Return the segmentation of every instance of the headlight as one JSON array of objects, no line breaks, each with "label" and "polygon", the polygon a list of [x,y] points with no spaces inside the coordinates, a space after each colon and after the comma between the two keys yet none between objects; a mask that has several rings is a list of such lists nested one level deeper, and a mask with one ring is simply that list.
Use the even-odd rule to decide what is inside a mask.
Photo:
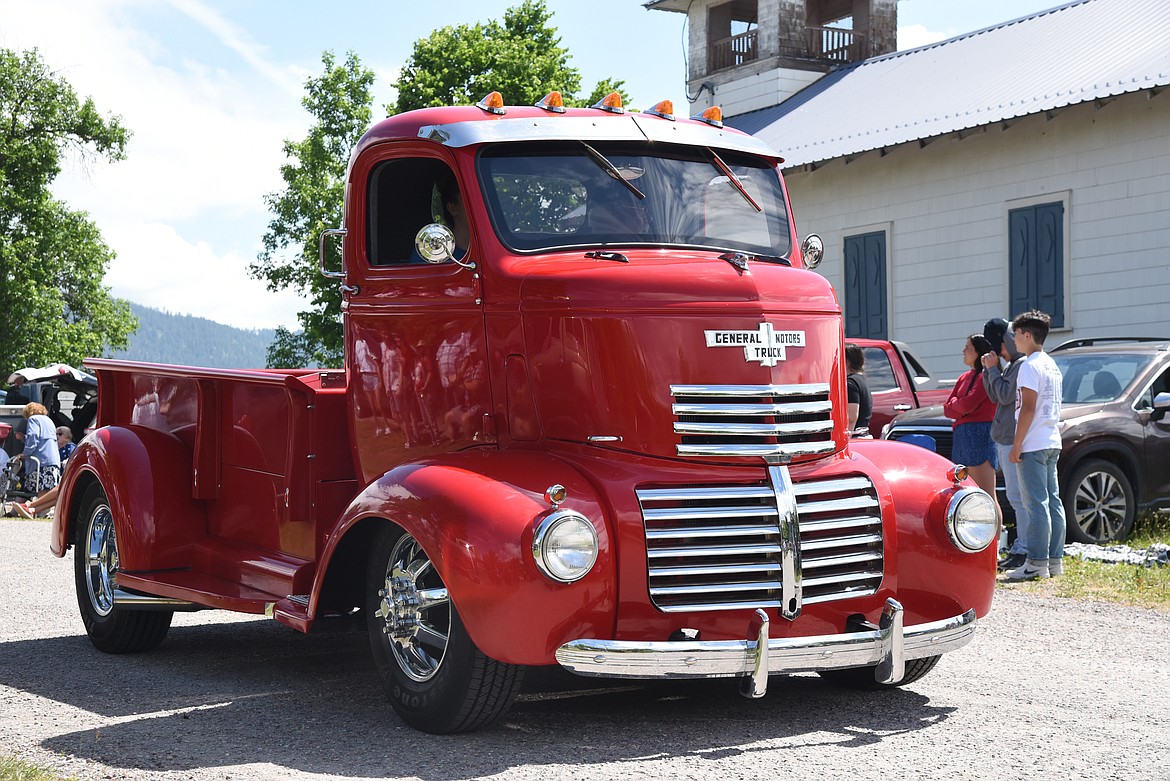
[{"label": "headlight", "polygon": [[962,488],[952,498],[947,509],[947,523],[950,536],[955,545],[965,552],[977,552],[983,550],[998,536],[998,520],[994,502],[988,494],[978,488]]},{"label": "headlight", "polygon": [[579,580],[591,570],[598,557],[598,537],[594,526],[581,514],[571,511],[558,509],[548,513],[537,522],[532,545],[533,556],[538,567],[546,576],[557,582],[568,583]]}]

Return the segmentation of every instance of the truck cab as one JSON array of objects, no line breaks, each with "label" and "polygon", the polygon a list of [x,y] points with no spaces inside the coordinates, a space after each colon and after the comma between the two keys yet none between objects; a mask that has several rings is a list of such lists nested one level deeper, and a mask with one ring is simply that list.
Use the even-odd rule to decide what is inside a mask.
[{"label": "truck cab", "polygon": [[995,568],[995,507],[952,463],[920,448],[885,441],[850,442],[846,434],[842,317],[833,288],[815,271],[817,240],[799,241],[774,149],[708,116],[683,120],[670,111],[626,112],[615,95],[591,108],[565,109],[553,94],[534,107],[509,107],[493,96],[474,106],[419,110],[382,120],[365,134],[350,158],[344,224],[322,236],[322,270],[339,281],[346,338],[345,371],[216,370],[92,360],[101,384],[100,427],[82,443],[64,482],[52,547],[59,556],[75,545],[79,607],[91,639],[103,651],[145,650],[162,642],[172,611],[213,607],[266,614],[301,632],[346,620],[366,627],[379,678],[400,717],[421,730],[452,733],[482,727],[504,714],[527,667],[556,664],[579,675],[612,678],[735,677],[749,696],[764,696],[769,675],[810,669],[841,683],[866,687],[906,685],[927,673],[943,652],[964,646],[990,606]]}]

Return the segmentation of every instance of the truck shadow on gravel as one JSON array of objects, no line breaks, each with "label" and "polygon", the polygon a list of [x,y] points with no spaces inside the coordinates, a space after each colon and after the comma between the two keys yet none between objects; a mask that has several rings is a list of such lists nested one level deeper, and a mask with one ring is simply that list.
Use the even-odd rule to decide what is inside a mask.
[{"label": "truck shadow on gravel", "polygon": [[709,759],[823,743],[845,748],[871,745],[895,734],[928,728],[945,721],[954,708],[932,706],[928,698],[909,690],[854,692],[828,686],[814,676],[773,677],[768,696],[758,701],[741,698],[735,681],[719,680],[615,687],[611,681],[598,684],[559,671],[533,671],[515,707],[493,728],[469,735],[433,736],[411,730],[395,716],[376,681],[364,634],[302,636],[267,621],[175,627],[161,648],[151,654],[115,657],[96,652],[83,635],[0,644],[0,684],[88,712],[56,712],[53,704],[35,707],[34,722],[95,725],[43,739],[43,748],[121,769],[174,772],[267,762],[279,768],[340,777],[416,777],[436,781],[491,775],[518,766],[573,763],[578,765],[677,757]]}]

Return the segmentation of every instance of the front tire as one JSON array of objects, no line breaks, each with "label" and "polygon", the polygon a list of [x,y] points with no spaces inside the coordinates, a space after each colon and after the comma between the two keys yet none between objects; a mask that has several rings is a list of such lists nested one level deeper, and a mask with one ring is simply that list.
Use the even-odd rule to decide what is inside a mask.
[{"label": "front tire", "polygon": [[1089,460],[1078,465],[1065,485],[1062,495],[1069,537],[1076,542],[1102,545],[1123,541],[1130,535],[1134,523],[1136,507],[1133,488],[1129,479],[1121,469],[1112,463],[1101,460]]},{"label": "front tire", "polygon": [[522,684],[523,668],[492,660],[480,652],[469,637],[442,581],[420,544],[409,534],[389,528],[379,535],[371,554],[367,577],[365,606],[372,653],[381,682],[396,712],[407,724],[422,731],[439,735],[479,729],[505,714]]},{"label": "front tire", "polygon": [[905,672],[902,679],[892,684],[882,684],[875,680],[875,667],[865,667],[818,671],[819,675],[828,682],[841,687],[854,689],[873,690],[902,687],[918,680],[934,669],[942,656],[935,656],[909,660],[905,661]]},{"label": "front tire", "polygon": [[113,654],[135,653],[153,650],[163,641],[169,629],[173,615],[173,611],[130,611],[113,604],[118,560],[114,519],[102,485],[95,483],[88,488],[82,498],[80,515],[77,522],[74,559],[76,592],[80,613],[91,643],[101,651]]}]

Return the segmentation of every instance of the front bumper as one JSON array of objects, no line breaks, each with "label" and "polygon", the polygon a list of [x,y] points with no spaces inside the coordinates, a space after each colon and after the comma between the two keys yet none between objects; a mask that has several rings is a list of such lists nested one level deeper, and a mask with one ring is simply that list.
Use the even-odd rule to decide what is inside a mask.
[{"label": "front bumper", "polygon": [[770,620],[762,609],[755,612],[759,625],[755,639],[720,641],[639,642],[581,639],[564,644],[555,652],[558,663],[567,670],[583,676],[644,679],[746,677],[745,693],[757,698],[766,692],[767,675],[857,667],[874,667],[876,681],[893,685],[903,679],[905,660],[934,656],[962,647],[972,640],[977,622],[974,609],[947,619],[903,628],[903,607],[896,600],[888,599],[878,626],[844,634],[769,639]]}]

